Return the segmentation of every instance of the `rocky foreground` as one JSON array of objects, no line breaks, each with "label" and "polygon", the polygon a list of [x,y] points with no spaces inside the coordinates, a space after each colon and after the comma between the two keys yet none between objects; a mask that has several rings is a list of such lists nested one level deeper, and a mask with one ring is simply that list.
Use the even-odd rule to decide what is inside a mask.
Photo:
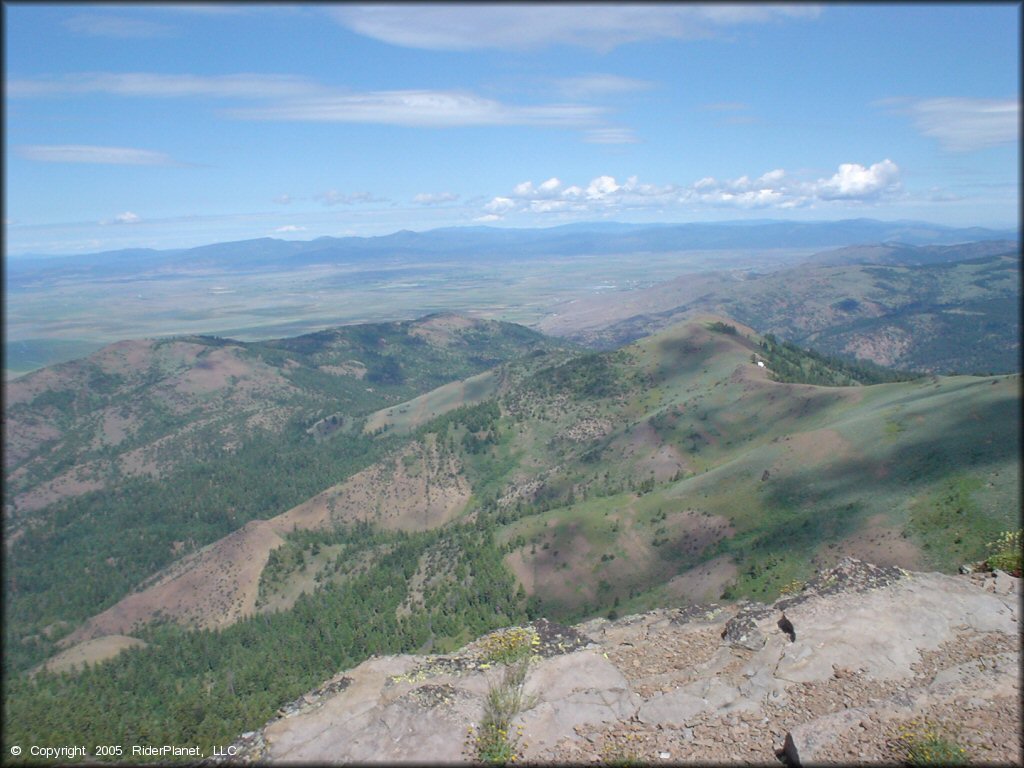
[{"label": "rocky foreground", "polygon": [[[597,619],[570,628],[542,620],[534,623],[533,659],[528,667],[523,710],[513,721],[518,760],[547,763],[775,763],[804,764],[901,761],[910,743],[926,743],[930,734],[974,763],[1021,764],[1019,580],[1001,572],[952,576],[901,571],[847,559],[775,604],[746,603],[665,609],[612,621]],[[475,761],[472,732],[481,721],[488,689],[500,682],[504,665],[489,657],[487,636],[450,655],[373,657],[286,707],[260,731],[244,734],[236,743],[236,762],[380,763],[435,763]]]}]

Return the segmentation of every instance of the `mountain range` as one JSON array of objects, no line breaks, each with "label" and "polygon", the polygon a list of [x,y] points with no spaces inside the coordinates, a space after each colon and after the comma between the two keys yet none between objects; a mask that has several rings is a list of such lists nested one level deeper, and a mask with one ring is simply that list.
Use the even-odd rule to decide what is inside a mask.
[{"label": "mountain range", "polygon": [[[268,721],[280,706],[374,654],[449,652],[498,627],[545,619],[568,623],[706,602],[773,601],[851,556],[888,568],[945,571],[985,560],[996,541],[1018,529],[1020,388],[1017,242],[995,239],[964,244],[866,244],[801,256],[802,263],[687,273],[672,280],[553,302],[539,329],[445,310],[408,320],[335,326],[281,338],[246,340],[200,333],[129,339],[5,382],[4,598],[5,732],[38,742],[75,743],[102,732],[145,743],[225,744]],[[608,226],[588,233],[651,243],[673,227]],[[229,268],[234,243],[191,254],[190,267]],[[744,226],[759,236],[818,237],[811,229],[761,221]],[[387,248],[421,241],[418,233],[396,233]],[[279,241],[263,241],[266,264],[276,263]],[[845,222],[849,237],[879,223]],[[164,256],[121,254],[127,266]],[[495,232],[482,230],[458,235],[495,242]],[[918,238],[943,239],[901,223]],[[581,244],[579,227],[563,231]]]},{"label": "mountain range", "polygon": [[400,257],[442,255],[447,257],[508,258],[719,249],[827,248],[877,243],[912,245],[952,244],[988,240],[1017,240],[1020,234],[1013,230],[995,230],[977,227],[958,228],[913,221],[888,222],[869,219],[803,222],[759,220],[714,223],[662,224],[582,223],[543,228],[450,227],[418,232],[405,230],[378,237],[320,237],[310,241],[289,241],[271,238],[222,243],[172,250],[133,249],[67,256],[12,256],[6,262],[9,289],[44,275],[86,273],[110,275],[125,275],[152,270],[170,272],[200,269],[278,269],[343,260],[378,259],[383,255]]},{"label": "mountain range", "polygon": [[888,366],[932,373],[975,372],[1008,372],[1020,369],[1020,252],[1016,242],[991,241],[954,246],[929,247],[893,246],[852,247],[822,253],[798,266],[760,273],[752,271],[723,271],[688,275],[635,291],[580,298],[556,305],[537,327],[546,333],[605,348],[618,346],[699,313],[718,312],[808,348]]}]

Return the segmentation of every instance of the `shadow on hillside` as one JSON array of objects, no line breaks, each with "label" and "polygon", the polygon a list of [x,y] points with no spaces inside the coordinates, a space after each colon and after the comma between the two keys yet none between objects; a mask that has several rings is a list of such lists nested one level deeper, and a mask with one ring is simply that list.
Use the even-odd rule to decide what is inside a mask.
[{"label": "shadow on hillside", "polygon": [[1001,464],[1019,461],[1020,401],[1015,397],[1004,397],[959,413],[938,436],[932,435],[885,444],[878,441],[871,457],[839,459],[826,469],[809,467],[804,471],[768,477],[762,484],[764,518],[747,534],[740,534],[725,546],[732,551],[797,552],[816,542],[839,539],[853,531],[865,515],[879,513],[879,504],[870,497],[909,498],[953,475],[964,473],[983,473]]}]

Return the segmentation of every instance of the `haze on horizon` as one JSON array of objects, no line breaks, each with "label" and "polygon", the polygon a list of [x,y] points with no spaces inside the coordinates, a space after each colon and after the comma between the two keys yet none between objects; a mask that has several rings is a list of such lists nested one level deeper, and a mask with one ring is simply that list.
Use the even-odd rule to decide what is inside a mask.
[{"label": "haze on horizon", "polygon": [[308,240],[321,236],[374,235],[451,226],[545,227],[580,221],[680,222],[752,219],[829,220],[867,218],[1003,228],[1019,226],[1019,5],[708,6],[690,5],[58,5],[5,3],[5,234],[7,254],[71,254],[137,247],[165,249],[263,237]]}]

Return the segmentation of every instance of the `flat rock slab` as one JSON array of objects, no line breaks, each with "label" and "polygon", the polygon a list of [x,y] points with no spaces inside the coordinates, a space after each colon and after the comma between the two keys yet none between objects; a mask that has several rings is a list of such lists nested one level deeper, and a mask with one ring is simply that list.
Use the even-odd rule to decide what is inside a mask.
[{"label": "flat rock slab", "polygon": [[[982,720],[990,698],[1016,702],[1019,696],[1019,580],[1005,574],[988,577],[909,573],[849,559],[809,583],[804,591],[774,603],[664,609],[612,622],[596,620],[571,628],[549,622],[534,622],[537,637],[523,692],[523,707],[511,724],[523,728],[519,757],[529,761],[606,760],[607,737],[649,734],[657,748],[644,757],[656,761],[671,743],[673,759],[688,749],[735,755],[738,761],[773,760],[782,749],[794,765],[834,760],[863,723],[900,720],[921,711],[968,709]],[[449,656],[375,656],[280,710],[279,718],[240,739],[237,762],[370,763],[445,763],[474,761],[469,732],[481,722],[489,689],[503,680],[504,665],[487,662],[482,639]],[[1008,715],[1011,732],[1020,728],[1020,708]],[[784,715],[787,726],[780,729],[769,720]]]},{"label": "flat rock slab", "polygon": [[[957,628],[965,626],[978,631],[1017,632],[1016,601],[993,593],[983,593],[962,579],[936,574],[913,574],[880,589],[845,596],[840,600],[822,597],[788,608],[787,613],[796,630],[797,640],[782,647],[782,656],[775,662],[775,676],[794,683],[828,679],[836,666],[850,666],[851,660],[871,678],[894,679],[911,676],[911,664],[919,661],[921,652],[935,649],[954,636]],[[761,662],[770,664],[778,649],[769,645]]]},{"label": "flat rock slab", "polygon": [[629,683],[619,670],[600,653],[592,650],[584,650],[567,655],[544,660],[531,669],[524,691],[528,702],[533,705],[515,720],[529,736],[529,745],[524,756],[528,759],[539,759],[545,750],[567,737],[573,738],[575,727],[615,722],[627,720],[635,714],[641,698],[630,690]]}]

